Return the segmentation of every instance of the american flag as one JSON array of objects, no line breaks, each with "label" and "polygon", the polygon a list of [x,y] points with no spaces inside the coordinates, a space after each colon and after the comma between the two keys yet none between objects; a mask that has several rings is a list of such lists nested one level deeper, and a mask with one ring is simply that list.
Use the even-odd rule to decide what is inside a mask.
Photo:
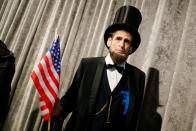
[{"label": "american flag", "polygon": [[50,49],[43,58],[33,70],[31,77],[39,93],[40,97],[40,107],[42,116],[45,121],[49,119],[54,105],[55,101],[57,98],[59,88],[60,78],[60,40],[59,35],[57,38],[53,43]]}]

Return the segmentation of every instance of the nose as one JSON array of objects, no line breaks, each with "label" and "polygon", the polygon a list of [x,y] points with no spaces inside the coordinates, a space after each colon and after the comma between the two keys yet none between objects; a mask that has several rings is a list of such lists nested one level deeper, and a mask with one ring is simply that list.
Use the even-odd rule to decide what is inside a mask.
[{"label": "nose", "polygon": [[121,40],[119,43],[119,45],[122,49],[125,45],[125,44],[124,40]]}]

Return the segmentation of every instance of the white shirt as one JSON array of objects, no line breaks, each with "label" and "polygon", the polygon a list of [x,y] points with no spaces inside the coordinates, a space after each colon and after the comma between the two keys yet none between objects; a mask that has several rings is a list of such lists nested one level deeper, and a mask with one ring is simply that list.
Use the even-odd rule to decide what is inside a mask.
[{"label": "white shirt", "polygon": [[[107,69],[107,75],[109,84],[111,91],[112,92],[115,88],[119,82],[122,76],[122,74],[118,72],[115,68],[109,68],[111,69]],[[106,65],[110,64],[114,65],[114,63],[110,56],[110,54],[108,54],[105,59]],[[124,68],[125,68],[125,62],[124,62],[120,64],[117,65]]]}]

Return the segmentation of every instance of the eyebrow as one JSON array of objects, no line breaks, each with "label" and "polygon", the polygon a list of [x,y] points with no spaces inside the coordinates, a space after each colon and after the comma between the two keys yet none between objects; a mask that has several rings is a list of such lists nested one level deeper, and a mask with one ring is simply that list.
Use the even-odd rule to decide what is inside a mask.
[{"label": "eyebrow", "polygon": [[[129,42],[132,41],[127,38],[125,38],[124,40],[125,42]],[[122,39],[124,37],[120,36],[116,36],[116,39]]]},{"label": "eyebrow", "polygon": [[116,36],[116,39],[122,39],[122,37],[120,36]]},{"label": "eyebrow", "polygon": [[132,40],[127,39],[123,40],[126,42],[130,42]]}]

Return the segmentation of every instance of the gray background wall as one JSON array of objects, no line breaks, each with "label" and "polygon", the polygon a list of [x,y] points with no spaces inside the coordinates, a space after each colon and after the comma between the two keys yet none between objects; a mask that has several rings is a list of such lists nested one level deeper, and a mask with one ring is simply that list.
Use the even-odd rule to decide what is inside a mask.
[{"label": "gray background wall", "polygon": [[112,23],[116,11],[120,6],[129,4],[135,6],[141,10],[143,16],[143,20],[139,29],[142,39],[141,45],[137,51],[128,59],[128,62],[142,69],[147,74],[146,90],[142,116],[140,122],[139,130],[159,130],[161,125],[161,131],[196,131],[196,79],[196,25],[196,0],[0,0],[0,39],[5,42],[9,49],[14,52],[16,59],[16,71],[12,83],[10,110],[4,126],[4,131],[19,131],[42,130],[43,122],[41,118],[39,107],[39,97],[37,92],[30,77],[33,67],[39,62],[42,57],[50,47],[55,35],[56,28],[61,40],[61,53],[62,59],[60,91],[59,98],[66,92],[68,88],[79,63],[82,57],[104,56],[108,53],[103,41],[103,35],[106,27]]}]

